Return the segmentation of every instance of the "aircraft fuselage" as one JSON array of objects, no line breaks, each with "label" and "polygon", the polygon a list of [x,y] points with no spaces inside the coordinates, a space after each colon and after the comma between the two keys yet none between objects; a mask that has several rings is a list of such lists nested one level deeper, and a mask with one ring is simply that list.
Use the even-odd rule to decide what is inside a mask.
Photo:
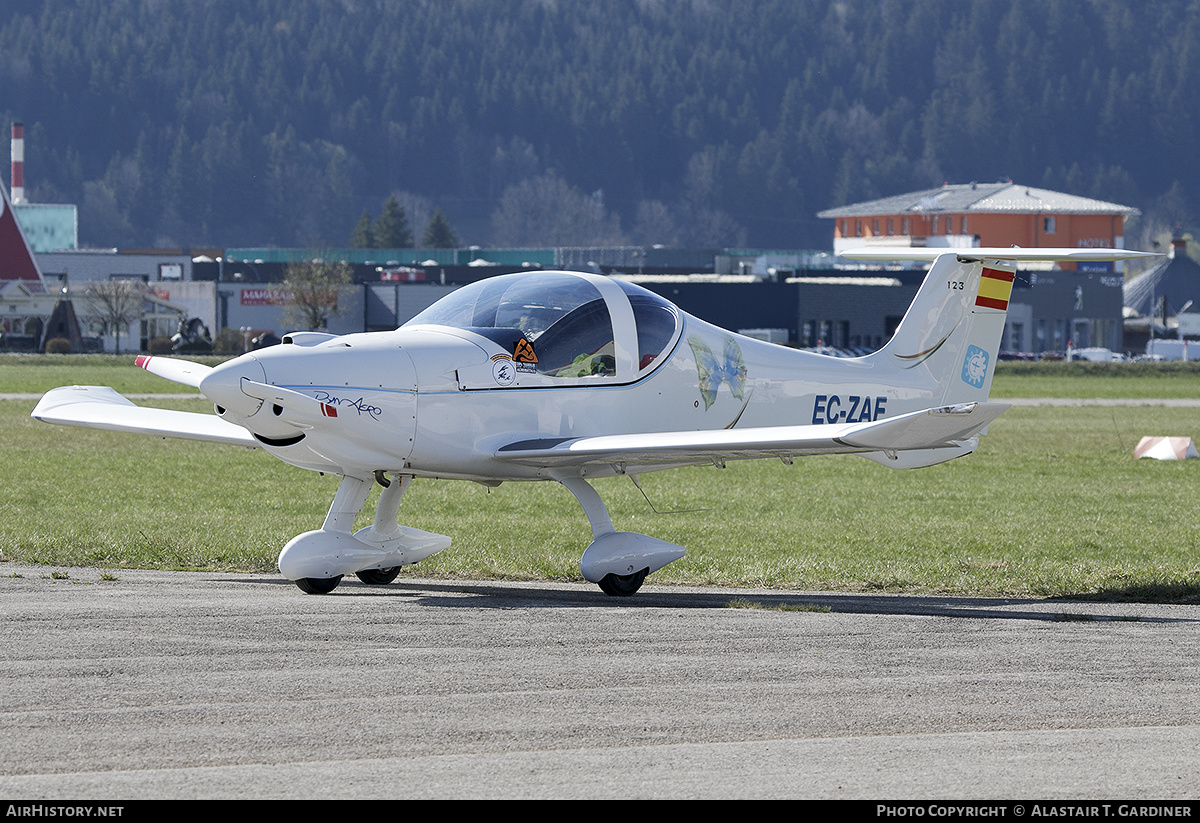
[{"label": "aircraft fuselage", "polygon": [[[906,380],[872,381],[874,369],[867,360],[822,356],[740,336],[681,313],[678,332],[657,363],[627,383],[609,376],[582,376],[562,385],[531,372],[522,373],[500,345],[472,331],[428,326],[333,337],[311,345],[284,345],[250,353],[215,368],[202,387],[209,397],[228,396],[228,403],[216,402],[218,414],[251,430],[270,453],[289,464],[317,471],[364,476],[376,471],[487,481],[545,479],[545,470],[487,457],[515,439],[537,440],[661,431],[692,431],[769,426],[869,422],[930,406],[934,387],[915,369]],[[322,414],[300,431],[274,403],[250,399],[239,389],[242,378],[293,390],[322,404]],[[612,473],[591,468],[589,476]],[[499,373],[498,364],[514,374]]]}]

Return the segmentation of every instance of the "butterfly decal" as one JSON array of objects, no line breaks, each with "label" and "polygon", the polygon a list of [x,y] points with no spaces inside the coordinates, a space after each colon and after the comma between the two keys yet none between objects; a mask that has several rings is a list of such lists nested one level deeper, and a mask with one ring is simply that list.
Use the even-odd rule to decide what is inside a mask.
[{"label": "butterfly decal", "polygon": [[722,383],[728,384],[732,395],[739,400],[743,399],[747,369],[739,345],[730,337],[724,339],[723,355],[720,359],[705,342],[697,336],[690,335],[689,342],[696,360],[699,380],[699,390],[706,410],[716,402],[718,390]]}]

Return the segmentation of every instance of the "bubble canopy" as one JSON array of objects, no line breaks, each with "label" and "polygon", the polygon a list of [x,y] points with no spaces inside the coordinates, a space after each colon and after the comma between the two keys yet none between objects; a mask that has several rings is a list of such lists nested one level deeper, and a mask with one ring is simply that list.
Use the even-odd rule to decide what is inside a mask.
[{"label": "bubble canopy", "polygon": [[480,334],[511,352],[523,338],[536,356],[536,372],[554,379],[595,378],[623,380],[638,378],[654,368],[677,339],[681,315],[672,303],[634,284],[594,274],[563,272],[534,272],[495,276],[458,289],[405,323],[404,327],[431,325],[444,326]]}]

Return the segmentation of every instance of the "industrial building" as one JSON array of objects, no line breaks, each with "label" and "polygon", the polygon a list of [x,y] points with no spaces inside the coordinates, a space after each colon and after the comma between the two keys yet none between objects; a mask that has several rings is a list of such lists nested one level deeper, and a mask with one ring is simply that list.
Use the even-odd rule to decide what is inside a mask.
[{"label": "industrial building", "polygon": [[[762,265],[764,260],[787,260],[784,252],[722,250],[709,256],[709,266],[682,275],[677,267],[627,266],[597,267],[612,276],[626,278],[675,302],[685,311],[719,325],[778,342],[807,347],[829,347],[856,352],[874,350],[888,340],[914,297],[924,270],[893,267],[847,268],[836,265],[832,256],[806,255],[807,267],[783,268]],[[184,316],[198,318],[215,333],[220,328],[285,333],[279,287],[286,263],[245,262],[236,249],[214,260],[173,250],[159,254],[74,251],[35,255],[51,291],[82,292],[88,282],[128,278],[143,280],[153,294]],[[1066,351],[1068,344],[1123,350],[1123,276],[1112,272],[1072,271],[1049,268],[1018,273],[1002,348],[1020,352]],[[329,331],[336,333],[394,328],[458,286],[485,277],[533,268],[592,268],[559,262],[550,248],[551,261],[544,265],[490,263],[486,265],[406,265],[398,276],[389,267],[355,264],[356,285],[343,290],[339,313],[331,320]],[[31,294],[0,306],[0,313],[49,313]],[[164,334],[163,318],[141,329],[143,340]],[[743,274],[717,274],[719,256],[727,267]]]},{"label": "industrial building", "polygon": [[1161,261],[1127,282],[1124,287],[1124,324],[1126,344],[1134,350],[1164,359],[1200,359],[1200,265],[1187,254],[1188,240],[1183,237],[1175,237],[1168,252]]},{"label": "industrial building", "polygon": [[[859,354],[876,349],[890,338],[923,279],[923,269],[915,265],[863,266],[838,259],[846,248],[875,245],[947,248],[1014,245],[1123,248],[1125,218],[1138,212],[1131,207],[1006,183],[950,185],[832,209],[817,214],[831,221],[832,251],[643,248],[425,249],[346,249],[323,254],[353,266],[356,285],[343,289],[328,330],[337,333],[395,328],[453,289],[482,278],[531,268],[599,271],[639,283],[707,321],[765,339],[805,347],[828,347]],[[212,330],[235,329],[247,339],[264,332],[285,333],[284,301],[280,287],[287,264],[310,258],[313,252],[300,249],[250,249],[86,250],[77,248],[76,207],[25,203],[23,127],[13,124],[12,210],[23,231],[0,243],[23,244],[34,253],[41,274],[8,270],[0,258],[0,349],[41,349],[47,338],[47,323],[61,297],[83,300],[89,283],[135,279],[147,285],[145,314],[124,333],[143,347],[155,338],[170,337],[182,321],[193,320]],[[1001,349],[1017,352],[1063,352],[1070,346],[1124,350],[1123,275],[1119,266],[1107,263],[1074,267],[1028,266],[1017,275]],[[103,318],[83,304],[75,312],[87,348],[112,347],[113,340]]]}]

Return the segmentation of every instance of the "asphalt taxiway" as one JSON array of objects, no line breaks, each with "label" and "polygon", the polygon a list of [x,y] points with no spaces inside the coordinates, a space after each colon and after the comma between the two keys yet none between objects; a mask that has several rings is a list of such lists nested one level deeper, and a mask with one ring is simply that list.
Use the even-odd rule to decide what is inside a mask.
[{"label": "asphalt taxiway", "polygon": [[648,585],[632,599],[610,599],[592,585],[428,580],[408,575],[383,588],[346,581],[329,596],[307,596],[279,576],[40,567],[0,563],[0,795],[12,799],[273,798],[837,798],[851,799],[1196,798],[1200,793],[1200,606],[707,589]]}]

